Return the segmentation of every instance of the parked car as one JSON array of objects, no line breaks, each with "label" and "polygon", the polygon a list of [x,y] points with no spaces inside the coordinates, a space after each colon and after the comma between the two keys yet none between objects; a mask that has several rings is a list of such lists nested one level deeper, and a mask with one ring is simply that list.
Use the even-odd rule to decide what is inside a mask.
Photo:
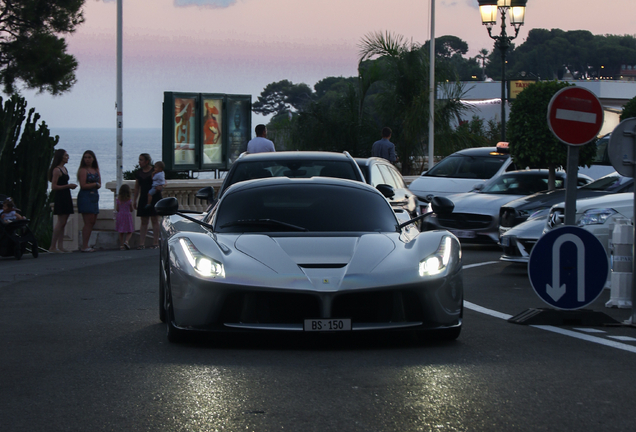
[{"label": "parked car", "polygon": [[374,187],[379,189],[387,199],[398,215],[398,218],[402,219],[400,213],[405,212],[404,217],[406,220],[416,218],[420,213],[419,202],[415,194],[410,191],[405,182],[400,172],[389,162],[386,159],[375,157],[369,158],[354,158],[362,172],[367,183]]},{"label": "parked car", "polygon": [[[565,194],[566,190],[564,188],[551,191],[543,191],[511,201],[500,208],[500,227],[499,232],[501,237],[510,229],[523,222],[531,215],[541,210],[549,210],[553,205],[565,201]],[[577,191],[577,199],[607,195],[608,194],[629,192],[634,190],[633,182],[632,178],[622,176],[614,171],[614,172],[581,187]]]},{"label": "parked car", "polygon": [[[576,202],[576,207],[575,224],[589,231],[593,234],[600,240],[609,255],[609,247],[610,225],[620,218],[633,220],[633,216],[634,192],[622,193],[605,195],[600,197],[579,199]],[[565,203],[560,203],[551,207],[548,217],[544,226],[544,233],[563,225],[565,221]]]},{"label": "parked car", "polygon": [[[234,162],[226,175],[216,198],[220,198],[231,185],[242,181],[260,178],[276,177],[309,178],[314,176],[333,177],[360,181],[365,182],[364,176],[354,158],[347,152],[342,153],[310,151],[285,151],[281,152],[269,152],[250,154],[244,153]],[[208,188],[207,194],[213,193],[212,189]],[[201,197],[207,193],[200,191]],[[213,202],[213,197],[207,200]]]},{"label": "parked car", "polygon": [[[497,244],[499,240],[499,218],[501,206],[515,199],[547,189],[549,170],[522,170],[505,173],[488,181],[480,191],[451,195],[447,197],[455,204],[455,209],[451,214],[441,215],[431,215],[424,218],[423,223],[442,229],[448,229],[464,242]],[[557,172],[555,181],[556,187],[564,187],[566,176],[564,172]],[[589,177],[581,175],[579,179],[584,183],[592,181]]]},{"label": "parked car", "polygon": [[159,306],[160,319],[166,322],[168,341],[177,342],[197,332],[258,331],[293,332],[407,330],[448,339],[456,339],[462,329],[463,291],[461,252],[458,239],[447,231],[420,232],[409,223],[400,224],[388,202],[378,190],[362,182],[323,177],[303,178],[278,177],[239,182],[228,188],[213,209],[200,220],[179,212],[177,198],[165,198],[156,205],[157,212],[164,217],[161,227]]},{"label": "parked car", "polygon": [[509,155],[507,143],[499,143],[497,147],[490,147],[470,148],[459,151],[443,159],[429,170],[424,172],[409,185],[409,189],[423,202],[429,202],[432,196],[446,196],[458,193],[468,192],[474,189],[476,185],[481,184],[508,171],[512,171],[517,169]]},{"label": "parked car", "polygon": [[549,209],[542,209],[533,214],[523,222],[513,227],[500,236],[499,241],[503,251],[500,261],[523,263],[528,264],[530,254],[534,246],[543,233]]}]

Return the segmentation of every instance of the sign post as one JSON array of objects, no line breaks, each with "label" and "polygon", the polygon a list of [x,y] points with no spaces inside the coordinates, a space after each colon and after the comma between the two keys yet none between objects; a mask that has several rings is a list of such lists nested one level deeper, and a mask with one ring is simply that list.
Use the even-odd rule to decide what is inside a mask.
[{"label": "sign post", "polygon": [[553,96],[548,107],[548,124],[552,132],[559,140],[568,145],[568,158],[566,170],[567,174],[566,185],[565,218],[565,225],[574,225],[576,210],[576,197],[579,154],[579,147],[590,142],[596,138],[602,127],[604,118],[604,111],[600,102],[594,93],[581,87],[572,86],[561,89]]},{"label": "sign post", "polygon": [[[621,122],[612,132],[608,146],[608,154],[612,165],[618,173],[626,177],[634,178],[636,174],[636,118],[630,118]],[[636,230],[634,230],[634,241],[632,244],[632,313],[629,322],[632,325],[636,324],[636,278],[634,277],[636,270],[635,250],[636,236]],[[636,208],[636,194],[634,200],[634,205]]]}]

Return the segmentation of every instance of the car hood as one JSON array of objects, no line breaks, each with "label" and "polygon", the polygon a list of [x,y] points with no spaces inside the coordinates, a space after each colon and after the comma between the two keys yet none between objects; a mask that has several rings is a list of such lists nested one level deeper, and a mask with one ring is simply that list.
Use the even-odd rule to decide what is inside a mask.
[{"label": "car hood", "polygon": [[511,201],[522,197],[521,195],[499,194],[478,193],[474,192],[473,193],[457,194],[449,196],[448,197],[455,205],[453,213],[489,214],[499,214],[499,210],[501,206]]},{"label": "car hood", "polygon": [[429,195],[440,196],[446,196],[463,192],[468,192],[474,189],[475,185],[484,183],[488,180],[484,180],[472,178],[461,178],[433,177],[424,175],[417,178],[409,185],[409,189],[418,196],[424,198]]},{"label": "car hood", "polygon": [[337,289],[346,275],[368,274],[396,249],[396,245],[388,236],[381,234],[368,234],[360,236],[344,237],[276,237],[259,234],[242,234],[235,240],[235,249],[262,263],[277,273],[282,274],[299,276],[302,271],[316,289],[324,290],[328,284],[331,289]]}]

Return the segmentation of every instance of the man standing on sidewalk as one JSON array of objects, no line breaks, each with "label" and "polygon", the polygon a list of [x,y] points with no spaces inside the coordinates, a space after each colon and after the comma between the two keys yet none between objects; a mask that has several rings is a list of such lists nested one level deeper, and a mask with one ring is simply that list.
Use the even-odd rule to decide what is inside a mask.
[{"label": "man standing on sidewalk", "polygon": [[372,156],[376,157],[380,157],[385,159],[389,161],[393,164],[396,160],[395,150],[395,146],[390,140],[392,132],[390,128],[385,127],[381,130],[382,139],[375,142],[372,146]]},{"label": "man standing on sidewalk", "polygon": [[265,125],[259,123],[255,129],[256,137],[249,141],[247,147],[247,152],[250,154],[254,153],[267,152],[275,152],[274,144],[271,140],[267,139],[267,129]]}]

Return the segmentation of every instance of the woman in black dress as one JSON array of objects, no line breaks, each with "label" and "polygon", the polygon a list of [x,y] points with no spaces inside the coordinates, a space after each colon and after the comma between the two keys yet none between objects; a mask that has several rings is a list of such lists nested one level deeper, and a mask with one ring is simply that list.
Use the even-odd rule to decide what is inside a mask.
[{"label": "woman in black dress", "polygon": [[145,208],[148,198],[148,193],[152,187],[152,174],[154,170],[151,157],[146,152],[139,155],[139,162],[140,169],[135,172],[136,181],[134,191],[133,205],[137,212],[137,216],[141,218],[140,233],[140,242],[138,249],[145,249],[145,241],[148,229],[149,220],[152,221],[153,244],[150,248],[157,249],[159,242],[159,225],[158,216],[155,210],[154,206],[162,197],[161,190],[154,194],[149,208]]},{"label": "woman in black dress", "polygon": [[57,216],[57,221],[54,228],[49,252],[54,253],[66,253],[71,251],[63,250],[63,235],[66,224],[70,215],[74,213],[73,208],[73,204],[70,190],[76,188],[78,184],[69,183],[70,178],[67,170],[65,166],[69,159],[68,153],[63,148],[55,150],[52,163],[48,173],[48,179],[52,183],[51,188],[54,194],[54,209],[53,214]]}]

